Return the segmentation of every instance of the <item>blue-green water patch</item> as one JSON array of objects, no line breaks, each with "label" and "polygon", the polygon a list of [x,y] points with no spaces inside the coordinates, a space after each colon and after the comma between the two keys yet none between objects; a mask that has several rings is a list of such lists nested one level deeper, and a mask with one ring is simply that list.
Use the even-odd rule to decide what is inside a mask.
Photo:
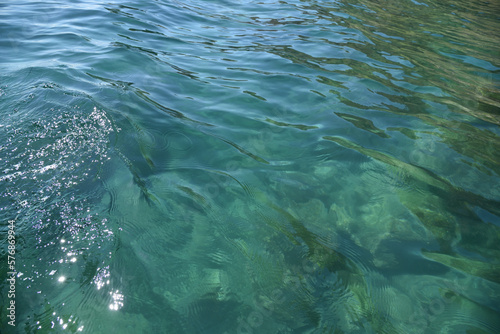
[{"label": "blue-green water patch", "polygon": [[[16,327],[9,325],[5,307],[0,312],[2,333],[352,333],[499,333],[500,217],[499,169],[498,12],[494,3],[472,2],[266,1],[254,2],[192,0],[125,4],[82,1],[71,5],[25,1],[0,6],[0,174],[1,260],[8,263],[8,220],[16,221]],[[4,304],[10,303],[7,265],[1,265],[0,295]]]}]

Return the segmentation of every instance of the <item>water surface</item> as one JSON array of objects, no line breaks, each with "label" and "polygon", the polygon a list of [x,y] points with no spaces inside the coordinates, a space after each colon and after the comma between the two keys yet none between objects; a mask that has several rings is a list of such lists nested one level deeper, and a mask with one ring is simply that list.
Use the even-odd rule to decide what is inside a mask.
[{"label": "water surface", "polygon": [[[190,0],[113,3],[82,1],[74,3],[22,1],[0,3],[0,202],[2,262],[7,263],[7,220],[16,219],[16,327],[8,326],[5,307],[0,310],[2,333],[388,333],[500,333],[500,128],[500,7],[496,1],[210,1]],[[8,304],[7,266],[1,265],[2,304]]]}]

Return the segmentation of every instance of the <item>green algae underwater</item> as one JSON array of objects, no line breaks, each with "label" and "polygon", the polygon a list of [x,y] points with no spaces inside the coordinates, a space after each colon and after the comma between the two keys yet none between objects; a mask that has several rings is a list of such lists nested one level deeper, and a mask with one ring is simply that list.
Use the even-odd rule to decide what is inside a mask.
[{"label": "green algae underwater", "polygon": [[[0,295],[4,306],[15,300],[15,326],[10,325],[7,307],[0,308],[1,333],[196,333],[206,334],[295,333],[479,334],[500,332],[500,42],[500,5],[493,1],[240,1],[159,1],[104,4],[86,0],[74,3],[20,1],[0,4],[0,221],[1,237]],[[15,231],[15,275],[9,267],[9,220]],[[15,278],[15,297],[9,293],[11,276]]]}]

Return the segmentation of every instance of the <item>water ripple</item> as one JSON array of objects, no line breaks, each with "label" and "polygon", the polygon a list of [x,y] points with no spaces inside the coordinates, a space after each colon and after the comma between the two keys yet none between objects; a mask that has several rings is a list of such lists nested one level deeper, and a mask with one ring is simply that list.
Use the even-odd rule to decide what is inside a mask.
[{"label": "water ripple", "polygon": [[[293,332],[400,333],[435,332],[440,330],[497,331],[497,308],[492,307],[498,281],[500,193],[494,186],[499,178],[499,7],[497,2],[466,1],[246,1],[160,1],[105,4],[80,0],[69,7],[56,1],[41,3],[28,1],[0,4],[0,106],[0,158],[1,210],[4,221],[17,217],[20,286],[19,323],[25,323],[27,331],[152,332],[170,331],[192,333],[221,332],[288,333]],[[449,282],[466,280],[467,292],[451,288]]]}]

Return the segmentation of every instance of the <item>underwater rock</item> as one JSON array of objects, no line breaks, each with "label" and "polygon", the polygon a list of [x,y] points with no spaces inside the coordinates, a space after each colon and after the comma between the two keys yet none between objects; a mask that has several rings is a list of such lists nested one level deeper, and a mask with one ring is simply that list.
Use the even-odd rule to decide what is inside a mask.
[{"label": "underwater rock", "polygon": [[331,220],[335,222],[335,227],[341,231],[343,231],[349,233],[350,231],[351,225],[351,221],[352,221],[351,217],[347,212],[344,206],[340,206],[336,203],[334,203],[330,206],[329,210],[328,215]]},{"label": "underwater rock", "polygon": [[384,247],[380,247],[375,250],[374,255],[374,262],[373,260],[374,265],[378,268],[391,268],[395,266],[399,263],[395,255],[391,250]]},{"label": "underwater rock", "polygon": [[327,164],[323,163],[325,164],[319,164],[315,166],[314,165],[314,169],[313,174],[319,179],[323,179],[334,178],[335,174],[339,174],[339,167],[335,165],[331,164]]},{"label": "underwater rock", "polygon": [[295,203],[294,207],[290,210],[298,217],[307,225],[311,224],[312,225],[320,225],[325,219],[327,215],[327,211],[322,201],[313,197],[312,199],[305,203]]}]

